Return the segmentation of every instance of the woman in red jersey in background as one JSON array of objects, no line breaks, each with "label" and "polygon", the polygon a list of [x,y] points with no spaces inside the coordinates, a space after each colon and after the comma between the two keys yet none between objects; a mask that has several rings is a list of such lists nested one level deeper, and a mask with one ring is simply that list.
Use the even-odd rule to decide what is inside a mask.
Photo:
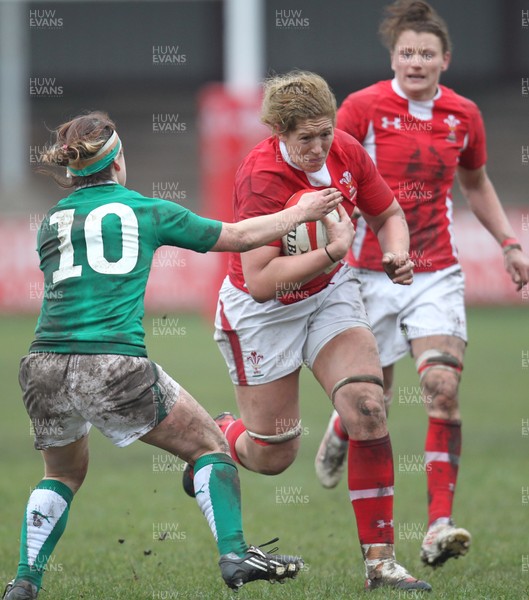
[{"label": "woman in red jersey in background", "polygon": [[[282,473],[294,460],[300,445],[299,377],[302,364],[307,365],[333,402],[351,434],[349,489],[366,567],[366,588],[385,586],[405,590],[431,590],[427,583],[416,579],[395,561],[393,515],[393,457],[386,423],[382,390],[382,375],[374,337],[370,330],[359,291],[359,282],[349,266],[342,262],[353,240],[354,230],[349,217],[356,205],[360,206],[382,247],[381,265],[394,283],[409,284],[412,280],[412,265],[408,255],[409,236],[402,211],[361,145],[345,132],[335,130],[336,101],[325,80],[312,72],[294,72],[265,81],[262,119],[274,134],[256,146],[247,156],[236,174],[234,194],[234,221],[257,215],[277,213],[294,193],[307,188],[319,189],[331,185],[341,191],[345,199],[339,208],[341,221],[328,223],[329,242],[326,248],[318,248],[301,255],[283,256],[280,241],[246,254],[231,254],[228,275],[220,291],[215,334],[235,388],[240,420],[225,412],[216,420],[227,437],[233,459],[252,471],[270,475]],[[188,470],[183,485],[192,494]]]},{"label": "woman in red jersey in background", "polygon": [[[452,507],[461,449],[461,424],[458,397],[458,389],[467,339],[464,300],[464,279],[458,260],[453,236],[451,188],[456,174],[462,191],[472,211],[496,240],[503,251],[506,268],[518,290],[529,280],[529,260],[516,239],[485,168],[486,158],[485,132],[480,112],[474,103],[439,84],[440,77],[450,64],[450,41],[446,24],[425,1],[399,0],[388,7],[380,31],[384,43],[390,51],[394,79],[380,82],[348,96],[338,111],[337,127],[349,133],[362,143],[404,210],[410,231],[410,256],[414,263],[415,279],[412,287],[394,289],[380,268],[381,250],[367,218],[360,218],[349,262],[354,266],[361,283],[361,293],[378,344],[384,376],[384,396],[387,407],[391,401],[394,363],[411,351],[419,373],[422,396],[428,415],[425,455],[428,495],[428,529],[421,547],[421,559],[426,565],[439,566],[450,558],[466,554],[471,541],[470,532],[455,526],[452,520]],[[334,487],[340,480],[348,447],[348,424],[334,411],[316,458],[316,471],[323,486]]]}]

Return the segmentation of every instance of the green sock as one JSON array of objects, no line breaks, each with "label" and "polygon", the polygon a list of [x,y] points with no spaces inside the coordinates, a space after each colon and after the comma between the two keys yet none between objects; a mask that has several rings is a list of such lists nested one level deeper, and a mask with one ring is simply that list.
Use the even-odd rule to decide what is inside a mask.
[{"label": "green sock", "polygon": [[245,541],[242,529],[240,483],[236,466],[234,462],[227,454],[221,453],[203,455],[197,460],[194,467],[194,483],[196,500],[208,523],[216,540],[220,555],[234,553],[241,558],[246,553],[248,546]]},{"label": "green sock", "polygon": [[69,487],[57,480],[45,479],[40,482],[30,495],[21,529],[20,552],[20,558],[16,578],[28,580],[40,589],[45,568],[53,550],[65,529],[73,493]]}]

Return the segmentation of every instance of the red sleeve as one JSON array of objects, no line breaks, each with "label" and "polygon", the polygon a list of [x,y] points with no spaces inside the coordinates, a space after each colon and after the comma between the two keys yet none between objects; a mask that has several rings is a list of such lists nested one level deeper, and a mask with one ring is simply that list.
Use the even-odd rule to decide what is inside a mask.
[{"label": "red sleeve", "polygon": [[475,170],[485,165],[487,161],[486,140],[486,135],[483,120],[480,112],[478,108],[474,103],[470,103],[469,125],[468,140],[465,150],[460,155],[459,165],[466,169]]}]

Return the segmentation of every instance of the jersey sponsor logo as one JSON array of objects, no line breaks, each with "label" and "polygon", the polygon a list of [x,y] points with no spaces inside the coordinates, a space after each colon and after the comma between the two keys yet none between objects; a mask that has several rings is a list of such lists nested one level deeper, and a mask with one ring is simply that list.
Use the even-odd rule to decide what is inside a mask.
[{"label": "jersey sponsor logo", "polygon": [[446,140],[450,142],[456,142],[456,133],[457,127],[462,122],[453,115],[452,114],[448,115],[449,116],[442,121],[447,124],[449,128],[449,133]]},{"label": "jersey sponsor logo", "polygon": [[394,127],[396,129],[401,129],[401,121],[400,117],[396,117],[393,119],[384,116],[381,120],[382,122],[382,127],[386,129],[390,127]]},{"label": "jersey sponsor logo", "polygon": [[352,174],[348,171],[344,171],[342,177],[338,182],[346,187],[349,195],[349,200],[353,200],[357,193],[357,189],[354,186],[352,180]]}]

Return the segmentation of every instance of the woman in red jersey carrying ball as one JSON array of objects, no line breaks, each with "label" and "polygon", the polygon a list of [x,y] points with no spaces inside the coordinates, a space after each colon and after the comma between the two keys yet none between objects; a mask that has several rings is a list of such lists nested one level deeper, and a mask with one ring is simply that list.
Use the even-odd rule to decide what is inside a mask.
[{"label": "woman in red jersey carrying ball", "polygon": [[[312,72],[294,72],[265,81],[262,118],[274,134],[256,146],[247,156],[236,174],[234,196],[235,221],[252,216],[277,213],[294,193],[307,188],[337,187],[344,195],[339,222],[328,222],[329,245],[300,255],[283,256],[280,241],[246,254],[231,254],[228,275],[220,291],[215,334],[235,388],[240,420],[226,413],[217,419],[227,438],[233,459],[252,471],[271,475],[283,472],[294,460],[300,444],[299,373],[303,364],[310,368],[346,423],[351,436],[349,490],[366,567],[366,588],[386,587],[409,590],[430,590],[430,585],[413,577],[395,559],[393,517],[393,457],[386,425],[379,358],[359,292],[359,283],[349,266],[342,262],[353,240],[354,230],[349,217],[356,205],[363,210],[384,251],[380,263],[393,283],[407,285],[413,281],[412,265],[408,255],[409,236],[403,214],[389,187],[382,180],[365,150],[349,135],[335,129],[336,101],[325,80]],[[190,491],[189,477],[184,478],[185,488]]]},{"label": "woman in red jersey carrying ball", "polygon": [[[380,265],[381,252],[377,239],[369,229],[369,218],[361,218],[349,260],[362,283],[361,292],[379,349],[384,376],[384,395],[387,406],[391,401],[394,363],[411,351],[419,373],[422,397],[428,414],[425,454],[428,494],[428,529],[421,547],[421,559],[427,565],[437,567],[450,558],[466,554],[471,541],[469,531],[455,526],[452,520],[452,507],[461,450],[461,425],[458,397],[458,388],[467,338],[464,302],[464,282],[453,237],[451,189],[456,175],[471,209],[503,250],[506,269],[518,289],[527,283],[529,276],[529,260],[516,239],[485,168],[486,158],[485,132],[480,112],[475,104],[439,83],[441,73],[448,68],[451,56],[449,35],[445,23],[425,1],[400,0],[389,7],[381,26],[382,39],[390,51],[394,80],[381,82],[349,95],[338,111],[337,126],[361,142],[404,209],[410,232],[410,255],[415,265],[414,286],[396,289],[388,286]],[[341,477],[348,448],[348,424],[334,411],[316,459],[316,472],[324,487],[335,487]]]}]

